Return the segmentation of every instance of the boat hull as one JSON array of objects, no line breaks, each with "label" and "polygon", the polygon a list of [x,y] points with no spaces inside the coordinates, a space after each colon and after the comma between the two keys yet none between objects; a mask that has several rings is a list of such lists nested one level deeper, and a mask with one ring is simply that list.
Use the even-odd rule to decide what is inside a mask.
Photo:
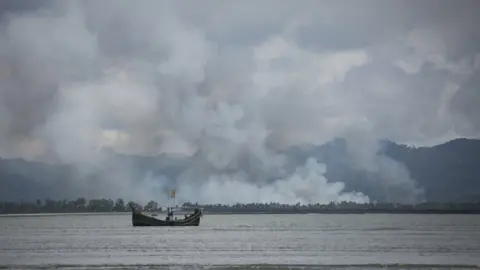
[{"label": "boat hull", "polygon": [[139,226],[143,227],[148,226],[200,226],[200,220],[201,214],[199,213],[195,214],[187,219],[167,220],[162,220],[151,217],[139,212],[132,212],[132,226]]},{"label": "boat hull", "polygon": [[131,204],[130,206],[132,213],[132,225],[136,227],[139,226],[143,227],[150,226],[200,226],[200,220],[202,216],[202,211],[196,207],[194,213],[184,219],[174,219],[164,220],[158,219],[152,216],[147,215],[141,212],[135,210],[135,209]]}]

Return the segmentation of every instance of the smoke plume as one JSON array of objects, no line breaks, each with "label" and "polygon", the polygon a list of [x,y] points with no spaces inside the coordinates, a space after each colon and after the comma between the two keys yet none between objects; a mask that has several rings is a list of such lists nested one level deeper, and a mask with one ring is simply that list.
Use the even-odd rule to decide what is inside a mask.
[{"label": "smoke plume", "polygon": [[[380,174],[382,181],[376,183],[391,201],[412,202],[422,200],[422,191],[403,165],[378,153],[378,139],[421,145],[462,136],[479,137],[478,115],[462,109],[462,96],[477,95],[472,86],[463,90],[463,84],[479,67],[478,18],[473,11],[478,2],[423,1],[403,2],[364,1],[361,5],[343,2],[244,1],[235,4],[212,1],[198,3],[179,1],[86,1],[78,2],[50,1],[20,1],[15,5],[2,5],[0,13],[0,156],[75,165],[83,175],[70,184],[79,195],[123,196],[136,199],[158,199],[163,191],[177,186],[179,199],[209,203],[229,203],[254,201],[296,203],[343,201],[369,202],[368,196],[358,192],[346,192],[342,182],[331,183],[324,177],[327,167],[312,157],[292,170],[289,157],[280,151],[292,146],[324,143],[338,137],[346,138],[349,156],[355,167]],[[104,149],[111,149],[118,153],[149,156],[167,154],[189,156],[188,166],[174,179],[145,172],[143,180],[133,179],[132,166],[113,164]],[[85,178],[101,171],[100,182],[91,183]]]}]

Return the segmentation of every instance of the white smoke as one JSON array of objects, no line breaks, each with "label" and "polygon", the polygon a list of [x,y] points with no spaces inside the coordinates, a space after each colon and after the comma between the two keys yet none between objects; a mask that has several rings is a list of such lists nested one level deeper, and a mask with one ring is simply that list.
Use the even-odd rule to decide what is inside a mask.
[{"label": "white smoke", "polygon": [[277,202],[291,204],[302,203],[300,204],[317,203],[326,204],[330,202],[353,201],[351,202],[364,203],[369,202],[369,198],[362,193],[350,192],[344,192],[344,184],[340,182],[330,183],[324,176],[326,169],[325,165],[317,162],[314,158],[309,158],[306,162],[304,166],[298,167],[293,174],[284,179],[280,179],[269,185],[258,185],[247,180],[248,174],[236,173],[233,175],[213,175],[206,182],[202,184],[198,193],[198,200],[203,202],[210,203],[223,202],[228,204],[258,202],[264,203]]},{"label": "white smoke", "polygon": [[[307,143],[321,144],[337,137],[347,137],[349,155],[358,167],[379,173],[387,180],[379,183],[392,200],[415,201],[420,192],[404,167],[394,161],[375,154],[378,147],[374,141],[381,138],[403,141],[413,140],[424,141],[441,137],[452,130],[453,117],[445,112],[445,98],[453,95],[452,86],[471,71],[471,66],[448,58],[442,46],[427,46],[431,38],[437,43],[443,40],[438,28],[423,28],[432,35],[417,36],[403,26],[410,9],[394,4],[363,4],[352,9],[342,4],[263,2],[260,7],[248,0],[239,5],[190,4],[188,8],[173,1],[145,1],[133,3],[106,0],[77,2],[52,1],[41,9],[12,13],[3,17],[0,35],[0,152],[2,157],[18,157],[76,164],[86,176],[103,167],[102,183],[76,182],[74,188],[84,193],[141,198],[162,196],[159,191],[176,185],[186,200],[198,199],[204,202],[271,201],[287,202],[368,201],[366,195],[344,191],[344,183],[329,183],[324,176],[326,168],[311,158],[295,172],[288,171],[288,158],[276,152],[289,146]],[[102,148],[110,148],[121,153],[155,156],[166,152],[192,156],[189,166],[176,180],[145,174],[143,184],[136,183],[130,166],[112,166]],[[434,65],[436,72],[451,72],[451,76],[420,74],[422,64]],[[370,12],[388,12],[380,24]],[[366,30],[364,35],[352,32],[353,26]],[[378,27],[377,36],[370,31],[373,26]],[[402,192],[400,197],[396,192],[400,185]],[[325,21],[318,19],[320,10]]]}]

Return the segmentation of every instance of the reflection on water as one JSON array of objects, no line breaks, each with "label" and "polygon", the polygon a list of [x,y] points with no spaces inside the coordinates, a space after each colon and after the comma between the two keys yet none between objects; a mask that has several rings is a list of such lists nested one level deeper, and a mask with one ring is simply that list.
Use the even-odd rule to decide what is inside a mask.
[{"label": "reflection on water", "polygon": [[[131,226],[130,216],[125,214],[105,215],[45,215],[13,217],[0,217],[0,265],[9,266],[17,265],[21,269],[28,267],[69,267],[73,269],[115,268],[122,269],[125,265],[136,266],[142,269],[202,269],[220,264],[222,269],[243,265],[241,269],[260,269],[271,269],[272,265],[280,269],[305,269],[306,265],[311,269],[405,269],[420,268],[421,264],[434,264],[436,269],[442,266],[450,269],[454,266],[480,265],[480,216],[470,215],[281,215],[205,215],[199,227],[171,228],[167,227],[135,228]],[[425,265],[427,270],[433,267]]]}]

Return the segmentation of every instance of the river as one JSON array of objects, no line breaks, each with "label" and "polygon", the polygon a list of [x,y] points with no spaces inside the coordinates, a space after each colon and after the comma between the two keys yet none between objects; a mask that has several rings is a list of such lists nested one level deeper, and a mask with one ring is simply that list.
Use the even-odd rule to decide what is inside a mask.
[{"label": "river", "polygon": [[338,214],[288,215],[204,215],[199,227],[157,227],[143,228],[131,227],[130,214],[79,214],[57,215],[40,215],[0,216],[0,268],[23,269],[33,268],[104,269],[219,269],[296,269],[448,269],[455,267],[462,269],[475,269],[474,265],[480,265],[480,215],[400,215],[386,214],[342,215]]}]

